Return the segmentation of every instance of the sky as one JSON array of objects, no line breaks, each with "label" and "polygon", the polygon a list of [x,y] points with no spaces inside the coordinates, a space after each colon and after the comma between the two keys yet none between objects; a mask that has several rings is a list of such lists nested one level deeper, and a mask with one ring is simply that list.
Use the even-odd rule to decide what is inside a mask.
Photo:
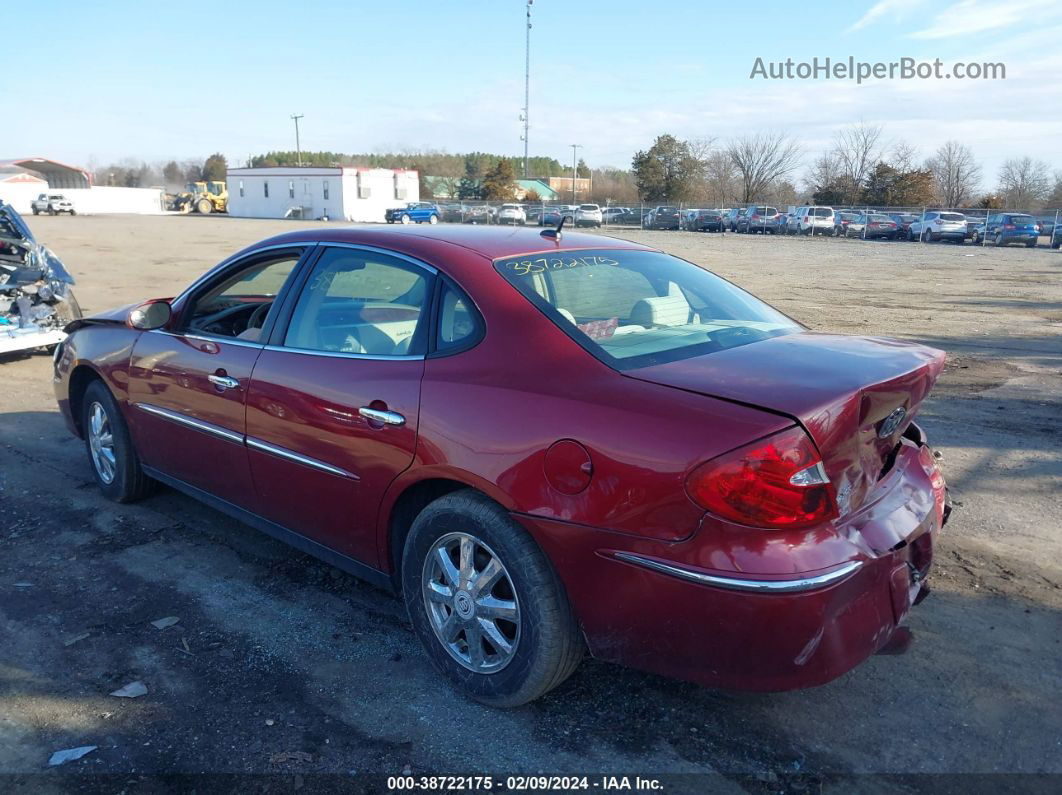
[{"label": "sky", "polygon": [[[293,113],[300,113],[302,149],[361,152],[425,149],[521,154],[526,0],[248,1],[152,3],[37,0],[8,5],[4,13],[6,36],[0,55],[8,111],[0,139],[0,157],[43,156],[92,168],[130,157],[150,162],[222,153],[239,166],[252,154],[294,147]],[[886,139],[913,143],[923,158],[952,137],[968,144],[984,167],[988,187],[1004,159],[1029,155],[1062,170],[1062,4],[1048,0],[886,0],[867,2],[654,3],[643,0],[535,0],[532,9],[530,123],[530,152],[569,162],[574,142],[589,165],[628,167],[634,151],[648,148],[657,134],[716,139],[719,146],[742,134],[784,131],[799,139],[809,165],[842,126],[862,122],[884,125]],[[749,79],[757,57],[767,62],[852,57],[860,61],[930,60],[1005,63],[1006,80],[776,80]]]}]

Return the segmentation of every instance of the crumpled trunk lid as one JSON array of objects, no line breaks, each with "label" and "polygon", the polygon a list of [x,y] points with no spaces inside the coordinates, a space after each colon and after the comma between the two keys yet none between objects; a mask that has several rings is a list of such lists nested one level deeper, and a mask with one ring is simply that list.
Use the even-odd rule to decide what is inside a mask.
[{"label": "crumpled trunk lid", "polygon": [[827,473],[836,489],[841,517],[859,508],[871,488],[887,473],[899,441],[944,367],[945,352],[926,346],[886,338],[854,337],[807,332],[777,337],[695,358],[629,371],[631,377],[758,407],[793,418],[808,431],[820,452]]}]

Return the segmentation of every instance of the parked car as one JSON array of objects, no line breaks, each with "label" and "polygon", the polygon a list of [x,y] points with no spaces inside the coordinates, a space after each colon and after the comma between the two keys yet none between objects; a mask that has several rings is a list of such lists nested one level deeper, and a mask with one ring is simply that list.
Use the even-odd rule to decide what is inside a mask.
[{"label": "parked car", "polygon": [[834,229],[834,208],[823,206],[804,206],[798,208],[788,224],[787,230],[797,234],[809,235],[822,234],[831,234]]},{"label": "parked car", "polygon": [[525,225],[527,220],[524,208],[518,204],[507,203],[500,206],[497,211],[496,222],[500,224],[517,225]]},{"label": "parked car", "polygon": [[903,620],[924,596],[937,536],[948,517],[945,483],[915,415],[944,364],[944,352],[904,341],[814,333],[701,267],[644,246],[594,235],[448,226],[409,235],[378,227],[322,227],[277,235],[229,257],[174,298],[104,312],[74,324],[55,356],[53,381],[61,416],[84,444],[91,474],[104,496],[119,503],[140,499],[160,481],[399,596],[428,658],[460,691],[487,704],[509,707],[530,701],[566,680],[588,650],[590,655],[715,687],[779,690],[819,685],[842,675],[878,651],[902,649],[910,637]]},{"label": "parked car", "polygon": [[614,224],[619,223],[618,219],[623,216],[627,215],[630,211],[629,208],[619,207],[607,207],[602,209],[602,215],[603,223],[608,224]]},{"label": "parked car", "polygon": [[[10,205],[0,200],[0,354],[6,354],[52,348],[66,338],[64,328],[67,323],[82,317],[81,311],[71,288],[75,281],[60,259],[49,249],[38,242],[20,214]],[[7,388],[13,388],[9,382]]]},{"label": "parked car", "polygon": [[451,203],[440,206],[440,220],[448,222],[460,223],[464,220],[465,209],[464,205]]},{"label": "parked car", "polygon": [[464,216],[464,223],[480,225],[480,224],[487,225],[495,223],[496,217],[496,210],[492,207],[488,205],[472,205],[467,207]]},{"label": "parked car", "polygon": [[651,211],[643,220],[643,224],[646,229],[659,229],[676,230],[680,229],[680,212],[677,207],[669,206],[658,206]]},{"label": "parked car", "polygon": [[968,231],[965,216],[960,213],[945,211],[930,211],[925,213],[924,218],[920,218],[908,227],[907,238],[911,240],[917,239],[931,242],[943,240],[949,240],[962,244],[966,238]]},{"label": "parked car", "polygon": [[385,213],[385,220],[389,223],[396,223],[408,224],[412,222],[436,224],[439,220],[440,211],[437,205],[427,202],[412,202],[402,207],[388,209]]},{"label": "parked car", "polygon": [[576,207],[572,205],[561,205],[557,206],[545,208],[540,219],[540,225],[545,226],[557,226],[563,217],[566,226],[574,226],[575,213]]},{"label": "parked car", "polygon": [[723,214],[718,210],[705,209],[707,210],[697,210],[692,218],[689,222],[688,228],[692,231],[708,231],[719,232],[723,231],[724,225]]},{"label": "parked car", "polygon": [[745,215],[747,208],[733,208],[727,211],[724,217],[724,222],[728,229],[732,232],[738,231],[738,223]]},{"label": "parked car", "polygon": [[1037,247],[1039,234],[1037,226],[1037,221],[1033,216],[1023,213],[1001,213],[991,215],[987,220],[975,233],[973,237],[973,243],[980,243],[983,236],[998,246],[1008,245],[1012,243],[1021,243],[1030,248]]},{"label": "parked car", "polygon": [[1052,249],[1059,249],[1062,242],[1062,224],[1056,224],[1053,229],[1050,245]]},{"label": "parked car", "polygon": [[898,233],[898,225],[890,216],[883,213],[859,214],[857,223],[863,227],[861,236],[867,239],[878,238],[895,240]]},{"label": "parked car", "polygon": [[739,216],[737,220],[737,231],[747,233],[774,233],[775,229],[774,221],[779,211],[774,207],[759,205],[749,205],[744,215]]},{"label": "parked car", "polygon": [[41,193],[38,197],[31,202],[31,209],[34,216],[43,213],[54,215],[65,213],[72,215],[76,215],[76,210],[72,201],[67,198],[63,193]]},{"label": "parked car", "polygon": [[889,216],[897,225],[897,237],[901,239],[907,238],[908,232],[911,224],[920,219],[920,215],[912,213],[899,212],[895,213],[890,213]]},{"label": "parked car", "polygon": [[1056,221],[1056,215],[1053,213],[1041,216],[1037,219],[1040,226],[1040,234],[1048,237],[1052,237],[1054,232]]},{"label": "parked car", "polygon": [[596,204],[582,204],[576,209],[574,219],[574,226],[579,227],[601,227],[603,218],[600,206]]},{"label": "parked car", "polygon": [[864,226],[861,213],[854,211],[839,210],[834,213],[834,217],[833,236],[858,237],[862,236]]},{"label": "parked car", "polygon": [[783,235],[787,234],[789,218],[789,213],[780,211],[771,219],[767,222],[768,229],[766,230],[772,234],[778,234]]}]

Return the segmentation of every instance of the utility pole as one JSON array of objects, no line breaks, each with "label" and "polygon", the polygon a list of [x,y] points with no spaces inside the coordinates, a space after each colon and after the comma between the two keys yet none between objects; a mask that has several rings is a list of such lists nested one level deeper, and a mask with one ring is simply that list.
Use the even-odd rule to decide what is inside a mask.
[{"label": "utility pole", "polygon": [[527,0],[526,8],[525,55],[525,102],[520,119],[523,123],[523,132],[522,139],[524,143],[524,154],[523,173],[524,179],[529,179],[529,86],[530,64],[530,34],[532,26],[531,19],[531,8],[534,0]]},{"label": "utility pole", "polygon": [[297,153],[297,165],[301,167],[302,166],[301,157],[301,150],[299,134],[299,120],[305,115],[301,114],[293,114],[289,117],[295,122],[296,147]]},{"label": "utility pole", "polygon": [[577,144],[572,144],[573,152],[572,185],[572,201],[573,205],[577,204],[576,195],[577,161],[577,152],[578,148],[583,148],[583,145]]}]

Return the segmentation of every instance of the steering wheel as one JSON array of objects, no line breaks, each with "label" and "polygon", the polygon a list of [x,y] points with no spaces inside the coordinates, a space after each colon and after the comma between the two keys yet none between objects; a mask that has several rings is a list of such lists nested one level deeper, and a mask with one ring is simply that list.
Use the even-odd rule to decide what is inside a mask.
[{"label": "steering wheel", "polygon": [[265,302],[256,307],[248,320],[246,329],[256,328],[260,329],[264,323],[267,314],[272,305],[272,302]]}]

